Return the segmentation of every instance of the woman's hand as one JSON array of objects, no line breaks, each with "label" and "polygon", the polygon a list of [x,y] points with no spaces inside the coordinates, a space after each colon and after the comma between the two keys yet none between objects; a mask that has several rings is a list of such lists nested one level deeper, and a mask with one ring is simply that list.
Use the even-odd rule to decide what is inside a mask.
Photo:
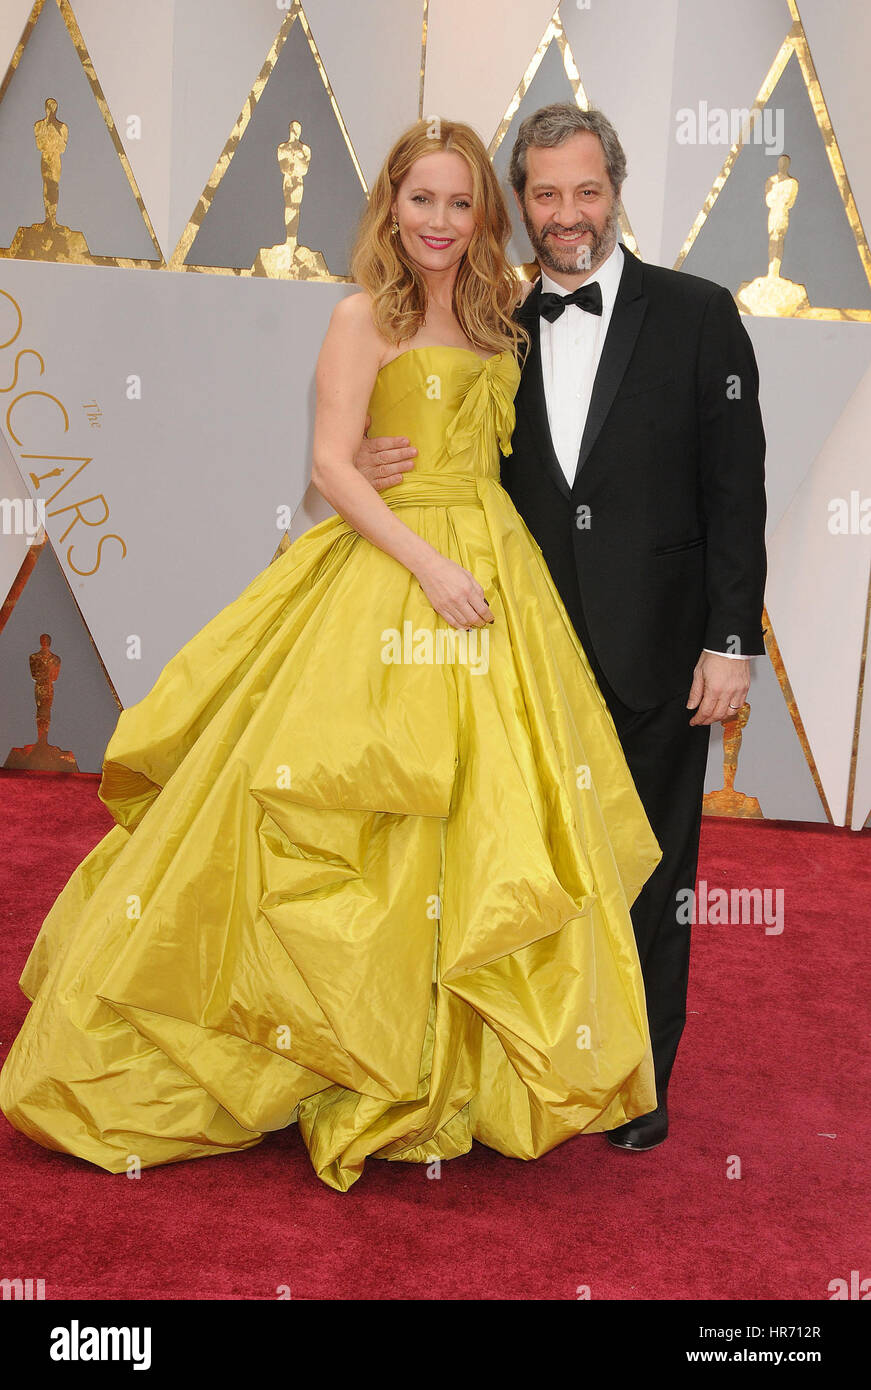
[{"label": "woman's hand", "polygon": [[435,551],[414,573],[433,608],[454,627],[464,629],[485,625],[495,619],[488,605],[482,588],[471,573],[458,564]]}]

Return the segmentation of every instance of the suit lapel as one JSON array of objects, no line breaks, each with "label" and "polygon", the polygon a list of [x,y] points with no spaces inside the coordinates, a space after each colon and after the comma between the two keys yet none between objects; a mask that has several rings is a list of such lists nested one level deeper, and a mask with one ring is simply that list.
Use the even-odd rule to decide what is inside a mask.
[{"label": "suit lapel", "polygon": [[624,248],[625,263],[595,379],[580,449],[574,484],[576,488],[586,462],[607,417],[632,355],[648,302],[642,286],[643,268],[642,262]]},{"label": "suit lapel", "polygon": [[548,476],[558,489],[567,499],[572,500],[571,488],[554,450],[548,417],[541,365],[539,300],[541,293],[540,280],[517,312],[518,318],[530,334],[530,346],[523,366],[521,390],[523,394],[523,401],[534,438],[541,441],[541,455]]}]

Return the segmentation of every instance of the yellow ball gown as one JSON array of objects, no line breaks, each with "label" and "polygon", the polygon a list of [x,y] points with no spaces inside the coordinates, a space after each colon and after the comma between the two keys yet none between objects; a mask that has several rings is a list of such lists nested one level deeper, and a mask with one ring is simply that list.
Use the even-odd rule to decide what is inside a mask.
[{"label": "yellow ball gown", "polygon": [[577,1134],[613,1128],[657,1105],[644,994],[629,908],[661,856],[622,754],[614,725],[539,549],[498,481],[500,448],[509,451],[519,368],[508,351],[485,360],[470,350],[434,345],[408,350],[380,369],[371,398],[372,433],[408,435],[419,449],[415,468],[383,499],[418,533],[477,577],[496,619],[488,628],[461,635],[435,613],[413,575],[335,516],[315,526],[268,566],[170,660],[145,698],[121,713],[104,758],[99,794],[117,822],[73,873],[45,919],[20,977],[31,1006],[0,1074],[0,1106],[12,1124],[42,1146],[79,1156],[112,1173],[245,1149],[296,1121],[318,1177],[343,1192],[360,1177],[367,1156],[424,1163],[466,1154],[474,1139],[514,1159],[532,1159]]}]

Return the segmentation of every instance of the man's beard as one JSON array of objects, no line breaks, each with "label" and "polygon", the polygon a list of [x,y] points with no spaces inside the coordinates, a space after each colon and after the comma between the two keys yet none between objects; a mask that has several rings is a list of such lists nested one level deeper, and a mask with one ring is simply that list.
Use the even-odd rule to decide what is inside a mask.
[{"label": "man's beard", "polygon": [[618,228],[618,209],[615,201],[600,233],[588,220],[583,219],[570,227],[559,227],[560,232],[576,233],[591,232],[591,242],[580,242],[571,247],[560,247],[548,233],[557,229],[551,223],[538,230],[532,225],[524,209],[523,219],[529,239],[538,260],[544,268],[570,275],[596,270],[615,246]]}]

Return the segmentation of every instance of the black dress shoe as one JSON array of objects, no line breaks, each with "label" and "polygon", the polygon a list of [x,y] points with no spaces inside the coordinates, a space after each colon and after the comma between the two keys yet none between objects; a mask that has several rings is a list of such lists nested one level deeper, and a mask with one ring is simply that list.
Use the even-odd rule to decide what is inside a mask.
[{"label": "black dress shoe", "polygon": [[613,1146],[630,1151],[643,1151],[651,1149],[664,1142],[668,1135],[668,1114],[666,1101],[662,1100],[655,1110],[645,1115],[637,1117],[612,1130],[607,1132],[607,1139]]}]

